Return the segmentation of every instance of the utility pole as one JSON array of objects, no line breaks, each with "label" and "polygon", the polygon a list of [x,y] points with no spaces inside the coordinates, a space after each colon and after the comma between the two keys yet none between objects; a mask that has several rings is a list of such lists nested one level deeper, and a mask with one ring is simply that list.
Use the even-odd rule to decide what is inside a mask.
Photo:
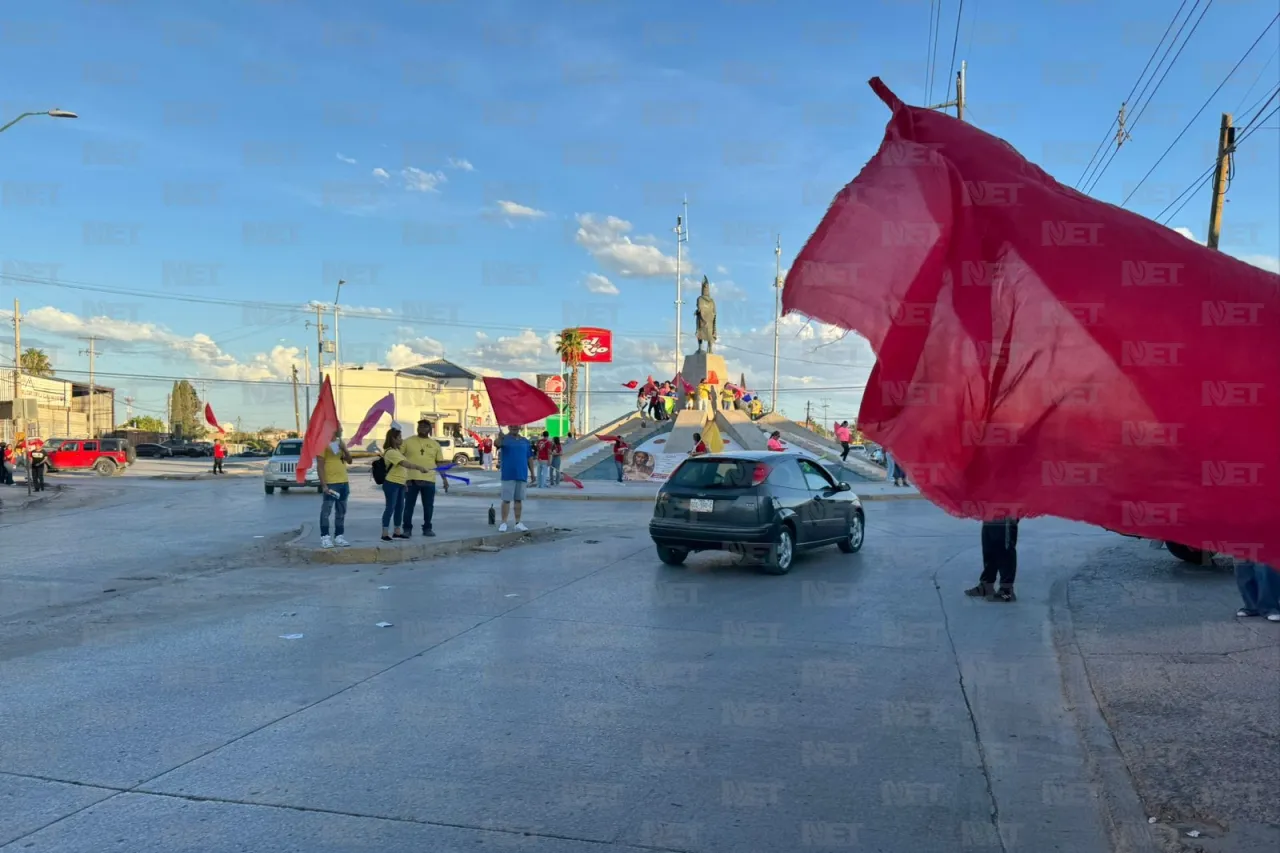
[{"label": "utility pole", "polygon": [[169,433],[172,437],[172,412],[171,408],[172,404],[172,395],[167,393],[164,419],[165,431]]},{"label": "utility pole", "polygon": [[20,309],[19,300],[15,298],[13,322],[14,328],[14,363],[12,405],[14,409],[15,441],[18,435],[23,435],[22,447],[26,465],[26,479],[28,496],[32,493],[32,482],[29,444],[25,439],[25,432],[28,426],[25,418],[20,417],[20,399],[21,353],[20,330]]},{"label": "utility pole", "polygon": [[307,326],[315,326],[317,330],[317,339],[318,343],[317,356],[317,389],[323,385],[323,377],[324,331],[328,328],[323,322],[323,314],[324,306],[318,303],[315,306],[316,317],[317,321],[313,324],[308,321]]},{"label": "utility pole", "polygon": [[1117,118],[1116,146],[1118,150],[1126,141],[1130,141],[1132,137],[1126,128],[1127,114],[1127,101],[1120,106]]},{"label": "utility pole", "polygon": [[687,219],[687,209],[688,205],[686,196],[683,202],[683,215],[677,217],[677,224],[674,230],[676,237],[677,248],[676,265],[676,297],[675,301],[676,315],[676,372],[682,371],[683,367],[682,332],[682,276],[683,246],[688,242]]},{"label": "utility pole", "polygon": [[830,405],[830,401],[827,399],[822,399],[821,405],[824,415],[823,427],[825,431],[829,429],[828,422],[828,412]]},{"label": "utility pole", "polygon": [[810,401],[806,400],[805,419],[805,423],[807,427],[812,427],[811,412],[811,405]]},{"label": "utility pole", "polygon": [[133,419],[133,403],[135,398],[131,396],[125,397],[127,414],[126,423]]},{"label": "utility pole", "polygon": [[1217,163],[1213,180],[1213,191],[1208,231],[1207,246],[1212,249],[1218,250],[1224,199],[1230,171],[1231,158],[1234,151],[1235,131],[1231,113],[1222,113],[1218,145]]},{"label": "utility pole", "polygon": [[967,94],[966,79],[967,63],[962,60],[960,68],[956,75],[956,99],[926,107],[931,110],[944,110],[952,107],[956,108],[958,119],[964,120],[964,112],[967,101]]},{"label": "utility pole", "polygon": [[95,405],[96,388],[95,383],[95,337],[90,335],[87,339],[89,346],[87,350],[81,350],[79,354],[87,354],[89,358],[89,392],[88,415],[88,437],[92,439],[96,438]]},{"label": "utility pole", "polygon": [[292,379],[293,401],[295,413],[295,427],[299,435],[302,435],[301,422],[301,417],[299,409],[298,388],[298,371],[295,363],[292,367]]},{"label": "utility pole", "polygon": [[347,282],[339,279],[333,308],[334,354],[333,360],[335,408],[338,413],[339,423],[341,419],[341,390],[342,386],[341,365],[339,347],[339,333],[338,320],[340,295],[342,286]]},{"label": "utility pole", "polygon": [[779,350],[780,328],[780,296],[783,283],[781,272],[781,247],[779,234],[776,241],[775,250],[775,319],[772,382],[770,412],[777,412]]}]

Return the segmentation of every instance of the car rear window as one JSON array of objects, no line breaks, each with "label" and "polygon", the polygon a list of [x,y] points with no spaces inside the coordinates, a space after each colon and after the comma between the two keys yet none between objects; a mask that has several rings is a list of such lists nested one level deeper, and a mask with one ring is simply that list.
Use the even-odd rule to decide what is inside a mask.
[{"label": "car rear window", "polygon": [[276,448],[274,455],[281,456],[299,456],[301,452],[302,442],[287,442],[279,444]]},{"label": "car rear window", "polygon": [[686,461],[673,473],[668,482],[676,486],[705,489],[720,488],[743,488],[752,486],[752,476],[757,463],[737,460],[691,459]]}]

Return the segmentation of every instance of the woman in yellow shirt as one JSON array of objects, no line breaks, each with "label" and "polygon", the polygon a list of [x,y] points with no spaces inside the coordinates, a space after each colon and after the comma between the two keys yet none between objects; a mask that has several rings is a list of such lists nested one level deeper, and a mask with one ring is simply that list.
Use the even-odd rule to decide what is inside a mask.
[{"label": "woman in yellow shirt", "polygon": [[[401,524],[405,503],[405,493],[408,469],[426,473],[427,469],[408,461],[401,449],[403,442],[401,431],[396,428],[391,428],[387,432],[383,446],[382,458],[388,470],[382,487],[385,500],[385,507],[382,516],[382,540],[409,539],[402,532]],[[394,533],[389,532],[392,522],[394,526]]]}]

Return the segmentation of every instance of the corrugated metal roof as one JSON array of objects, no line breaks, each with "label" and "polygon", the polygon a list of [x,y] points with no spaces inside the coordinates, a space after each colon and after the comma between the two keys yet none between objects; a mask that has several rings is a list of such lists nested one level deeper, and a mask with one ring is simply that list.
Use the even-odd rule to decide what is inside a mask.
[{"label": "corrugated metal roof", "polygon": [[412,367],[401,369],[398,373],[434,379],[475,379],[480,377],[475,373],[444,359],[435,359]]}]

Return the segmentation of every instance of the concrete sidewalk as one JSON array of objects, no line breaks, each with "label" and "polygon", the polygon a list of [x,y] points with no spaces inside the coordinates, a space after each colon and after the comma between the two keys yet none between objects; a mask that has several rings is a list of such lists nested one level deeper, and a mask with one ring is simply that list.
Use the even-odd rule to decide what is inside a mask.
[{"label": "concrete sidewalk", "polygon": [[25,481],[17,481],[13,486],[0,487],[0,511],[14,511],[40,505],[56,498],[60,495],[64,487],[57,484],[46,484],[46,489],[42,492],[28,494]]},{"label": "concrete sidewalk", "polygon": [[[580,500],[653,502],[661,485],[660,481],[618,483],[613,481],[593,480],[582,480],[584,488],[580,489],[568,483],[544,489],[529,487],[526,492],[525,500]],[[852,488],[862,501],[916,500],[924,498],[914,486],[896,487],[887,483],[855,483]],[[501,485],[498,480],[483,480],[473,477],[471,486],[453,486],[451,492],[459,496],[495,498],[499,497]]]}]

